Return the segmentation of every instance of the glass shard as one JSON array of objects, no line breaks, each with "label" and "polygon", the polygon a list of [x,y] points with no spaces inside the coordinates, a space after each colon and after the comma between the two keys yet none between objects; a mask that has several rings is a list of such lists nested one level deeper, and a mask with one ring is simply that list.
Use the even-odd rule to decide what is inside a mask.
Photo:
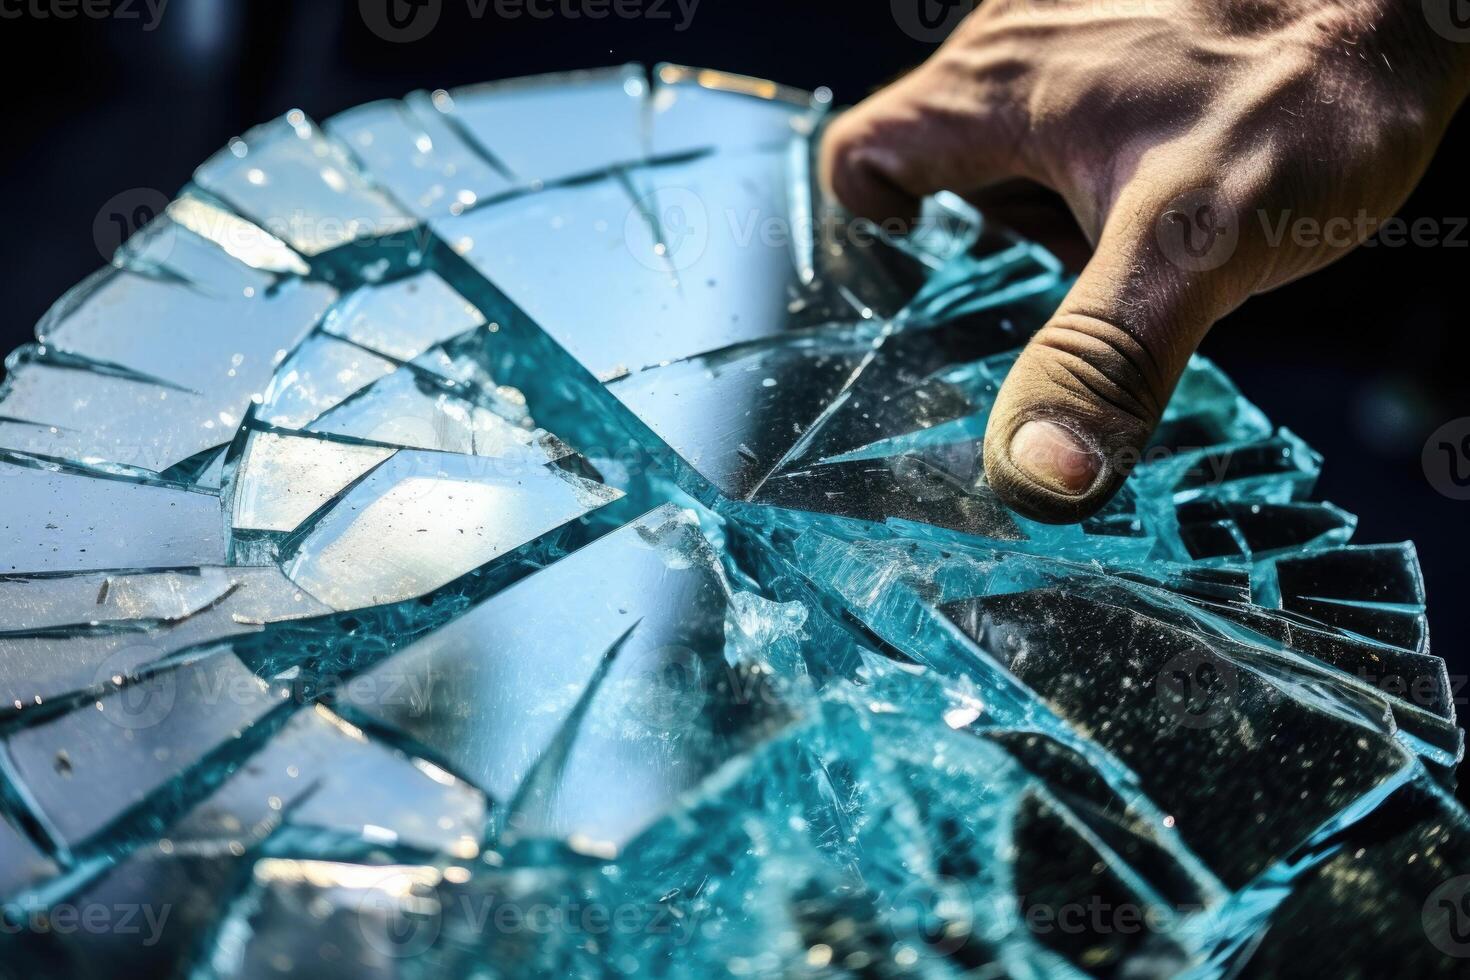
[{"label": "glass shard", "polygon": [[226,546],[219,495],[158,482],[100,475],[34,458],[0,452],[0,489],[8,503],[0,524],[0,571],[11,573],[63,572],[97,569],[161,567],[224,564]]},{"label": "glass shard", "polygon": [[8,448],[102,468],[131,468],[161,474],[231,440],[237,426],[268,384],[281,360],[313,329],[337,293],[330,287],[293,278],[282,281],[240,261],[162,215],[120,252],[120,265],[99,272],[58,301],[35,329],[39,345],[15,352],[7,362],[8,376],[0,395],[0,441]]},{"label": "glass shard", "polygon": [[[633,66],[535,77],[458,89],[450,93],[435,93],[430,103],[517,183],[551,182],[641,160],[646,152],[644,136],[644,101],[647,85],[642,68]],[[552,118],[578,136],[574,139],[548,138],[543,123]]]},{"label": "glass shard", "polygon": [[237,470],[232,523],[236,530],[292,531],[354,482],[395,454],[394,448],[343,443],[263,431],[250,433]]},{"label": "glass shard", "polygon": [[201,165],[193,177],[196,185],[309,258],[350,242],[389,235],[412,227],[415,219],[403,212],[395,202],[366,183],[343,150],[323,136],[300,110],[293,110],[284,117],[251,130]]},{"label": "glass shard", "polygon": [[[734,74],[663,63],[654,69],[650,147],[652,156],[671,156],[698,151],[747,149],[764,146],[784,147],[794,138],[812,133],[820,105],[807,93],[768,81]],[[716,127],[709,126],[709,120],[717,115],[722,122]]]},{"label": "glass shard", "polygon": [[[453,124],[435,107],[435,97],[416,92],[403,102],[380,102],[358,107],[331,118],[325,125],[326,132],[344,145],[373,181],[420,218],[459,213],[480,201],[510,190],[513,183],[501,169],[455,131]],[[436,92],[439,103],[447,97]]]},{"label": "glass shard", "polygon": [[92,845],[97,834],[185,773],[211,752],[229,749],[242,733],[283,701],[283,695],[249,672],[232,653],[225,652],[135,683],[124,683],[97,701],[93,709],[73,711],[15,732],[3,740],[8,766],[26,786],[48,835],[69,852]]},{"label": "glass shard", "polygon": [[[512,587],[369,673],[362,688],[372,697],[350,697],[349,717],[361,715],[393,728],[508,808],[505,836],[581,837],[614,850],[625,845],[666,807],[749,740],[764,706],[743,701],[728,642],[734,601],[715,553],[701,534],[693,514],[666,505]],[[392,701],[375,696],[392,684],[403,694]],[[451,689],[460,708],[442,708]]]},{"label": "glass shard", "polygon": [[434,272],[428,271],[390,283],[364,289],[349,295],[325,322],[323,329],[356,344],[400,361],[410,361],[442,343],[485,324],[484,318],[478,310],[457,293]]},{"label": "glass shard", "polygon": [[316,598],[339,610],[401,601],[423,595],[619,497],[616,490],[568,472],[555,465],[503,457],[484,458],[403,449],[368,474],[305,531],[298,546],[282,565],[291,579]]}]

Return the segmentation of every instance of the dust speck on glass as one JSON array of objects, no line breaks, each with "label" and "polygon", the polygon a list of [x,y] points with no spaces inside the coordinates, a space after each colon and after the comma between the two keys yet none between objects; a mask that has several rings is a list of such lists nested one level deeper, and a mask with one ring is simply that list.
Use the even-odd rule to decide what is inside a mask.
[{"label": "dust speck on glass", "polygon": [[371,103],[317,126],[299,110],[231,141],[109,265],[65,295],[10,360],[0,403],[0,903],[5,969],[43,975],[444,977],[562,975],[1151,976],[1454,974],[1465,962],[1470,826],[1447,790],[1463,748],[1445,666],[1428,653],[1423,587],[1412,545],[1353,545],[1354,516],[1309,498],[1321,459],[1197,357],[1121,497],[1081,526],[1045,527],[1010,513],[985,486],[979,445],[998,383],[1068,285],[1056,260],[945,195],[928,201],[917,233],[899,238],[843,215],[814,188],[813,153],[830,99],[743,77],[662,64],[530,79]]}]

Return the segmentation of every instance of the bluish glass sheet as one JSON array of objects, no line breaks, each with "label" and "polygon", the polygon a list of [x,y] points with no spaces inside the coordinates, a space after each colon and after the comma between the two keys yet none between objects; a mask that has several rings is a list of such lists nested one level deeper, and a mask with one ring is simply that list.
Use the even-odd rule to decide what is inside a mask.
[{"label": "bluish glass sheet", "polygon": [[353,977],[706,976],[1141,977],[1463,976],[1470,825],[1450,792],[1463,749],[1454,684],[1429,648],[1424,586],[1412,545],[1357,545],[1353,515],[1310,498],[1321,457],[1267,420],[1203,357],[1192,361],[1143,461],[1118,498],[1080,526],[1046,527],[1009,512],[985,483],[980,451],[989,409],[1019,349],[1069,285],[1057,261],[945,194],[927,201],[917,233],[897,240],[843,213],[814,186],[812,161],[829,100],[747,77],[662,64],[547,76],[371,103],[317,126],[297,109],[229,144],[109,266],[64,296],[7,364],[0,418],[0,973],[27,976]]}]

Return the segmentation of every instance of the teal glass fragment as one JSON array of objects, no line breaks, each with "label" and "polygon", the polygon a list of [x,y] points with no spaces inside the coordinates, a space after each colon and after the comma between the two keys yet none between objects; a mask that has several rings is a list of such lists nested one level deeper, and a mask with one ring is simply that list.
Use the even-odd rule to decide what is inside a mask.
[{"label": "teal glass fragment", "polygon": [[812,160],[829,98],[725,73],[662,65],[547,76],[369,104],[317,125],[297,110],[230,143],[106,268],[63,297],[7,365],[0,418],[0,941],[7,970],[34,976],[702,976],[1147,977],[1461,975],[1465,949],[1452,914],[1470,889],[1470,823],[1450,792],[1463,751],[1454,684],[1428,646],[1424,586],[1412,545],[1356,545],[1354,516],[1310,497],[1321,457],[1254,407],[1203,357],[1191,363],[1144,458],[1118,499],[1080,526],[1046,527],[1009,512],[987,487],[980,460],[988,412],[1017,352],[1069,286],[1057,260],[945,194],[926,201],[919,229],[899,239],[843,213],[816,188]]}]

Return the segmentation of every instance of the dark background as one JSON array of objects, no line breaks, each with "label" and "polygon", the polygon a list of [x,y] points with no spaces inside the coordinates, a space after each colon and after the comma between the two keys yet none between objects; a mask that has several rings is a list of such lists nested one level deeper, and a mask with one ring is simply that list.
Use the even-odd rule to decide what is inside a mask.
[{"label": "dark background", "polygon": [[[357,0],[287,3],[264,0],[171,0],[155,23],[143,0],[110,0],[112,16],[57,18],[64,0],[0,0],[0,71],[4,78],[0,280],[3,290],[0,346],[7,350],[27,340],[34,324],[56,297],[105,261],[93,235],[94,220],[110,197],[138,188],[177,191],[199,162],[242,130],[299,106],[318,121],[355,104],[406,92],[567,68],[665,60],[743,72],[810,88],[828,84],[839,103],[852,102],[930,54],[932,47],[905,34],[886,0],[700,0],[686,29],[672,0],[665,19],[501,18],[472,0],[442,0],[442,17],[426,39],[389,44],[366,28]],[[1470,229],[1453,244],[1366,248],[1309,280],[1252,301],[1214,331],[1204,348],[1276,422],[1294,430],[1327,456],[1320,494],[1361,516],[1360,541],[1417,541],[1429,587],[1434,649],[1459,676],[1470,672],[1470,574],[1466,570],[1470,505],[1436,493],[1420,460],[1427,437],[1441,424],[1470,415],[1465,318]],[[1465,175],[1470,172],[1469,116],[1463,112],[1433,168],[1401,214],[1407,219],[1432,218],[1446,235],[1470,212]]]}]

